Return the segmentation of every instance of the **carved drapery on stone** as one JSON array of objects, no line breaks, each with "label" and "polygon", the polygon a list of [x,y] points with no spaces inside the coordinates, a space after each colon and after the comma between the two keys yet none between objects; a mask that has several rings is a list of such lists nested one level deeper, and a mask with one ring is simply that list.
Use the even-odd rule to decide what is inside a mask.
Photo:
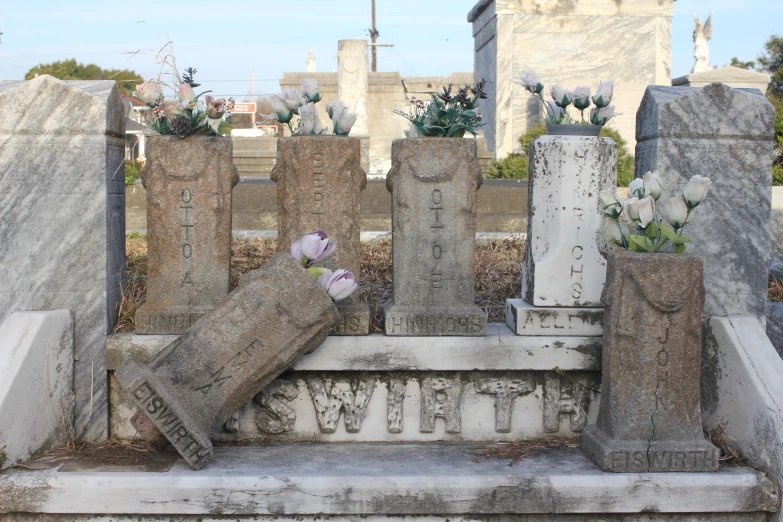
[{"label": "carved drapery on stone", "polygon": [[335,433],[340,414],[344,414],[345,430],[350,433],[358,433],[367,411],[367,407],[374,390],[376,379],[369,375],[352,384],[349,380],[335,380],[312,377],[305,380],[313,402],[319,427],[323,433]]}]

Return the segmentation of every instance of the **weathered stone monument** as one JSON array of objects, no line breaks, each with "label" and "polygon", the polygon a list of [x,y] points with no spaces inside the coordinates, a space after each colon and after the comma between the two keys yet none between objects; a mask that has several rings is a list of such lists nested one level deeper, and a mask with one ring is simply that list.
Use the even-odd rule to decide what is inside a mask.
[{"label": "weathered stone monument", "polygon": [[211,434],[301,355],[312,351],[323,342],[338,316],[332,301],[308,272],[288,254],[280,253],[259,269],[246,275],[235,290],[147,365],[130,360],[117,370],[116,377],[136,405],[168,439],[192,468],[200,470],[212,456]]},{"label": "weathered stone monument", "polygon": [[530,160],[528,239],[522,274],[522,299],[508,299],[507,304],[507,324],[520,335],[600,335],[600,301],[606,275],[606,262],[599,249],[596,237],[602,211],[599,195],[601,191],[613,191],[616,185],[617,146],[612,139],[598,137],[543,136],[531,143]]},{"label": "weathered stone monument", "polygon": [[[282,252],[289,252],[292,243],[305,235],[322,229],[337,243],[337,249],[324,266],[333,270],[341,268],[351,271],[358,280],[361,272],[360,217],[360,205],[361,193],[366,186],[366,174],[360,165],[360,142],[358,138],[339,136],[297,136],[278,139],[277,162],[272,172],[272,180],[277,183],[278,219],[278,249]],[[348,298],[337,303],[341,318],[336,327],[336,333],[347,335],[367,335],[369,331],[369,307],[356,292]]]},{"label": "weathered stone monument", "polygon": [[357,114],[357,119],[352,128],[352,135],[360,137],[369,136],[367,99],[368,89],[368,53],[366,40],[339,40],[338,45],[338,74],[337,78],[338,86],[338,98],[343,101],[350,111]]},{"label": "weathered stone monument", "polygon": [[459,138],[414,138],[393,141],[392,166],[386,181],[387,188],[392,194],[393,264],[393,299],[384,305],[384,325],[386,335],[445,335],[486,336],[486,314],[474,304],[474,259],[476,220],[475,210],[477,191],[483,181],[477,160],[475,141]]},{"label": "weathered stone monument", "polygon": [[688,245],[688,250],[700,256],[704,262],[704,282],[706,290],[705,314],[710,316],[753,315],[764,323],[770,248],[771,171],[774,134],[773,125],[774,108],[758,90],[733,89],[719,83],[700,88],[649,86],[638,113],[636,159],[636,173],[659,170],[665,187],[680,194],[690,177],[698,174],[712,179],[708,197],[693,215],[687,227],[687,236],[699,239]]},{"label": "weathered stone monument", "polygon": [[649,254],[616,250],[609,254],[608,278],[604,296],[605,309],[601,401],[597,423],[587,427],[581,438],[582,448],[603,470],[616,472],[716,471],[718,467],[719,452],[702,434],[700,395],[702,316],[704,297],[701,260],[693,255]]},{"label": "weathered stone monument", "polygon": [[118,90],[114,81],[60,81],[46,74],[29,81],[7,81],[0,84],[0,233],[0,323],[9,314],[16,311],[67,309],[73,314],[75,415],[73,422],[77,436],[88,441],[105,440],[108,435],[108,403],[105,358],[106,338],[115,325],[119,311],[125,254],[124,114]]},{"label": "weathered stone monument", "polygon": [[183,140],[176,136],[151,136],[146,139],[147,163],[142,173],[142,180],[147,191],[148,268],[147,300],[137,314],[136,331],[142,334],[182,334],[231,290],[230,274],[232,189],[239,181],[238,171],[232,162],[232,140],[224,137],[191,137]]},{"label": "weathered stone monument", "polygon": [[489,98],[480,102],[479,107],[487,124],[483,127],[489,148],[499,160],[519,149],[518,138],[541,122],[540,104],[518,84],[519,76],[529,69],[535,70],[547,87],[559,83],[570,89],[583,84],[595,89],[599,80],[616,79],[615,97],[618,114],[611,124],[630,145],[634,144],[635,114],[647,86],[652,84],[669,85],[671,78],[672,18],[674,14],[674,0],[651,1],[647,0],[601,0],[560,2],[533,0],[479,0],[468,15],[468,22],[472,22],[475,49],[474,79],[487,79]]}]

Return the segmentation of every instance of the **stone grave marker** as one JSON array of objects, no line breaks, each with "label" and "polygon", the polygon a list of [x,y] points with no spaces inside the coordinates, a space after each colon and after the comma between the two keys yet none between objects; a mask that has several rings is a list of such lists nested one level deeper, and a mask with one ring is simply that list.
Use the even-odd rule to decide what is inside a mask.
[{"label": "stone grave marker", "polygon": [[73,422],[79,437],[87,441],[102,441],[108,437],[108,401],[105,356],[106,337],[115,326],[119,311],[125,254],[124,114],[119,92],[114,81],[61,81],[46,74],[29,81],[7,81],[0,84],[0,323],[12,312],[68,309],[73,314],[73,329],[75,410]]},{"label": "stone grave marker", "polygon": [[681,193],[690,177],[700,174],[713,180],[706,199],[695,211],[685,231],[694,241],[688,245],[688,251],[700,255],[704,262],[704,282],[706,289],[705,315],[752,315],[764,322],[770,249],[771,170],[774,141],[774,109],[758,89],[734,89],[722,84],[712,84],[702,88],[648,86],[637,115],[636,174],[641,175],[648,171],[658,170],[667,189],[662,198]]},{"label": "stone grave marker", "polygon": [[[278,139],[277,162],[270,178],[278,184],[278,250],[289,253],[291,244],[305,235],[321,229],[337,242],[337,250],[323,265],[333,270],[341,268],[351,271],[359,281],[361,253],[360,236],[360,207],[361,193],[366,186],[366,174],[360,166],[360,144],[358,138],[338,136],[297,136]],[[356,291],[352,296],[337,303],[341,318],[336,327],[336,333],[342,335],[367,335],[369,331],[370,314],[368,305]]]},{"label": "stone grave marker", "polygon": [[702,324],[704,293],[702,262],[696,255],[644,254],[617,250],[609,255],[608,279],[606,285],[601,399],[597,422],[585,429],[581,441],[583,451],[605,471],[622,472],[714,471],[718,468],[719,451],[704,437],[701,419],[700,392]]},{"label": "stone grave marker", "polygon": [[[131,399],[195,470],[203,467],[212,455],[211,434],[299,357],[316,349],[324,340],[338,317],[332,301],[308,272],[288,254],[281,252],[260,268],[247,274],[235,289],[148,364],[142,364],[129,360],[115,372],[116,377]],[[151,440],[157,440],[152,429],[144,431]]]},{"label": "stone grave marker", "polygon": [[184,332],[231,290],[230,275],[232,189],[240,179],[232,160],[232,140],[228,138],[195,136],[184,139],[174,136],[151,136],[146,139],[147,163],[142,172],[142,180],[147,192],[148,273],[147,300],[136,315],[136,332],[143,334],[179,334]]},{"label": "stone grave marker", "polygon": [[393,299],[384,305],[384,325],[386,335],[422,336],[435,335],[486,336],[486,314],[474,304],[474,276],[477,191],[483,181],[477,160],[475,141],[461,138],[414,138],[394,140],[392,148],[392,167],[386,181],[387,189],[392,193],[393,265]]}]

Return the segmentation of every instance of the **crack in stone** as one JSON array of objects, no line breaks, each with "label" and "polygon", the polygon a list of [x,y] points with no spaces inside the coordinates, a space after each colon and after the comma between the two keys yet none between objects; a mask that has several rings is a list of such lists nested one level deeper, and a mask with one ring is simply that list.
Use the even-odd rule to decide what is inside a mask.
[{"label": "crack in stone", "polygon": [[658,367],[656,373],[657,378],[656,389],[654,398],[655,402],[655,409],[651,415],[652,433],[648,441],[646,453],[647,461],[647,471],[649,472],[651,469],[650,453],[651,445],[653,439],[655,435],[655,423],[654,419],[656,414],[658,410],[659,399],[660,385],[660,367]]}]

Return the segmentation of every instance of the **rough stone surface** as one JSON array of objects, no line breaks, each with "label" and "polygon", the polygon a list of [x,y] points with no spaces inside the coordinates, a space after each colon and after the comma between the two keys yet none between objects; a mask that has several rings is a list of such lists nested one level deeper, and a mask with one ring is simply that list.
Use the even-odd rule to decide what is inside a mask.
[{"label": "rough stone surface", "polygon": [[331,299],[320,289],[315,279],[287,254],[278,254],[263,266],[243,277],[238,287],[146,366],[129,360],[116,373],[117,379],[139,408],[144,411],[194,469],[202,468],[212,455],[211,434],[301,355],[312,351],[321,344],[338,316]]},{"label": "rough stone surface", "polygon": [[521,299],[506,299],[506,323],[517,335],[538,336],[600,336],[603,332],[602,326],[603,308],[570,308],[536,307]]},{"label": "rough stone surface", "polygon": [[73,322],[68,309],[42,312],[16,312],[9,314],[0,326],[0,448],[4,448],[7,459],[5,463],[0,462],[0,468],[23,462],[43,452],[63,446],[69,442],[68,436],[73,430],[74,396],[73,389]]},{"label": "rough stone surface", "polygon": [[367,100],[368,96],[368,45],[366,40],[339,40],[338,45],[338,51],[337,55],[338,63],[337,83],[338,87],[338,98],[344,102],[350,112],[357,114],[357,119],[350,132],[355,136],[364,137],[369,136],[368,112]]},{"label": "rough stone surface", "polygon": [[543,136],[532,142],[530,153],[529,208],[527,252],[524,260],[522,274],[522,297],[534,306],[561,307],[599,307],[606,273],[606,261],[599,251],[596,235],[602,211],[599,195],[602,190],[615,191],[617,170],[617,144],[608,138],[557,136]]},{"label": "rough stone surface", "polygon": [[[503,515],[465,516],[366,516],[361,517],[363,522],[767,522],[767,515],[763,512],[750,512],[746,513],[700,513],[624,515],[620,514],[542,514],[509,516]],[[170,522],[172,517],[168,515],[118,516],[51,514],[16,514],[6,517],[0,514],[0,522]],[[351,516],[291,515],[233,515],[230,520],[261,522],[353,522],[356,518]],[[224,522],[227,518],[218,516],[200,515],[177,515],[177,522]]]},{"label": "rough stone surface", "polygon": [[[702,388],[703,414],[705,429],[711,431],[723,426],[724,439],[729,441],[754,468],[764,471],[771,479],[779,484],[783,481],[783,376],[783,362],[765,335],[763,327],[755,317],[734,317],[727,318],[713,317],[705,323],[705,334]],[[783,522],[783,512],[779,511],[770,515],[770,522]]]},{"label": "rough stone surface", "polygon": [[[360,166],[359,138],[336,136],[298,136],[279,139],[277,151],[278,159],[271,178],[278,184],[277,194],[278,248],[281,252],[289,252],[291,244],[306,234],[319,230],[324,231],[337,242],[336,253],[323,265],[333,270],[340,268],[350,270],[358,280],[361,273],[360,261],[361,257],[360,230],[361,193],[366,186],[366,174]],[[337,304],[341,316],[336,328],[336,333],[344,335],[367,335],[369,331],[369,307],[357,293]]]},{"label": "rough stone surface", "polygon": [[696,209],[685,231],[694,241],[688,245],[688,251],[700,255],[704,261],[704,282],[706,289],[705,315],[753,315],[763,322],[767,297],[767,275],[770,258],[770,220],[772,155],[774,143],[773,107],[758,90],[733,89],[721,84],[714,84],[701,88],[648,86],[637,117],[636,171],[638,175],[656,169],[661,173],[666,191],[663,198],[682,193],[688,179],[694,175],[708,176],[713,182],[704,203]]},{"label": "rough stone surface", "polygon": [[486,336],[486,314],[474,304],[474,262],[477,192],[482,180],[476,156],[476,145],[473,140],[458,138],[414,138],[394,141],[392,149],[392,168],[387,178],[387,189],[392,193],[393,269],[393,299],[384,305],[384,325],[386,336],[428,336],[447,335]]},{"label": "rough stone surface", "polygon": [[279,444],[215,448],[216,457],[208,468],[194,473],[181,460],[164,473],[83,471],[71,473],[48,470],[33,472],[11,470],[0,475],[0,513],[116,514],[168,515],[179,521],[181,516],[219,513],[232,519],[239,515],[350,515],[353,520],[364,515],[386,516],[412,514],[442,516],[471,514],[477,516],[497,514],[506,515],[575,514],[580,522],[590,515],[633,514],[635,522],[663,514],[688,513],[697,521],[700,512],[741,516],[756,512],[768,514],[777,510],[778,498],[775,486],[763,473],[744,467],[726,468],[711,474],[676,473],[672,474],[614,474],[602,472],[576,449],[546,450],[510,467],[508,459],[477,459],[476,444],[441,444]]},{"label": "rough stone surface", "polygon": [[108,435],[107,388],[104,357],[106,337],[116,323],[121,295],[125,255],[124,112],[118,90],[114,81],[60,81],[45,74],[29,81],[3,82],[0,86],[0,261],[0,321],[13,311],[69,309],[74,319],[74,386],[76,397],[75,423],[83,440],[103,441]]},{"label": "rough stone surface", "polygon": [[719,451],[704,438],[702,431],[700,400],[701,344],[702,335],[701,316],[704,304],[704,291],[701,259],[692,255],[630,253],[622,249],[609,253],[608,277],[604,295],[605,313],[601,402],[597,423],[586,428],[581,440],[585,453],[606,471],[622,472],[715,471],[718,467]]},{"label": "rough stone surface", "polygon": [[768,302],[766,308],[766,335],[780,356],[783,357],[783,303],[778,303]]},{"label": "rough stone surface", "polygon": [[174,136],[151,136],[146,139],[147,162],[141,175],[147,194],[147,230],[148,236],[147,301],[137,313],[136,330],[143,334],[182,334],[230,291],[230,262],[232,207],[232,189],[239,180],[238,172],[232,161],[232,140],[221,137],[196,136],[184,139]]}]

